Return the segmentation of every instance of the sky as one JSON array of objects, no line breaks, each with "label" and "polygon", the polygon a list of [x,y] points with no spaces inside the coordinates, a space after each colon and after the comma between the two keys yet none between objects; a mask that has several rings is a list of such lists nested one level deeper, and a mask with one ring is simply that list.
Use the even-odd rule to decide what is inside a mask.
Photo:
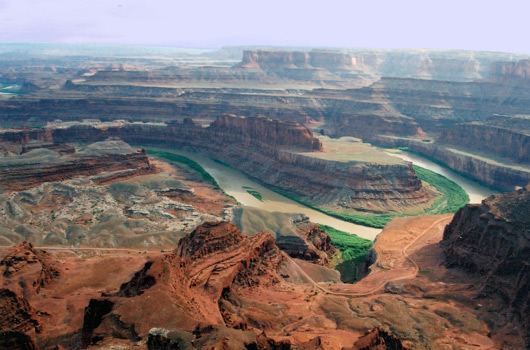
[{"label": "sky", "polygon": [[530,53],[530,41],[528,37],[530,30],[530,1],[425,0],[353,0],[349,1],[323,0],[318,1],[282,0],[257,1],[243,0],[194,1],[168,0],[0,0],[0,42],[41,42],[143,45],[214,49],[234,45],[255,45],[333,47],[460,49]]}]

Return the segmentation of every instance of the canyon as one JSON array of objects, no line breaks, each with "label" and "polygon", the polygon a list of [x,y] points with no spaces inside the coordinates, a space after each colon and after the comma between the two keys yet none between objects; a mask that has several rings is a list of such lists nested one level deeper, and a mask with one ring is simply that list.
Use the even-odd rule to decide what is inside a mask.
[{"label": "canyon", "polygon": [[[434,140],[436,145],[452,147],[498,161],[498,167],[478,165],[479,161],[453,152],[438,152],[416,145],[416,150],[451,167],[459,165],[458,171],[496,188],[509,189],[527,184],[528,175],[504,169],[504,165],[521,164],[526,168],[528,163],[528,123],[523,121],[530,105],[530,86],[524,72],[528,64],[525,56],[496,53],[460,52],[431,52],[427,50],[393,51],[304,50],[298,51],[232,49],[205,55],[199,62],[211,60],[212,64],[195,67],[186,64],[194,58],[185,55],[175,58],[174,67],[157,59],[106,66],[96,59],[93,67],[78,66],[78,62],[70,63],[78,68],[77,74],[65,70],[58,74],[63,80],[58,89],[39,89],[16,95],[0,101],[1,122],[4,127],[42,126],[57,119],[68,121],[97,118],[103,121],[120,120],[167,123],[190,118],[202,126],[212,124],[218,116],[227,113],[252,117],[264,116],[269,118],[297,122],[315,131],[336,137],[352,136],[383,146],[391,145],[385,137],[399,137],[414,140]],[[0,73],[9,82],[42,84],[37,75],[33,80],[20,69],[12,67]],[[494,143],[498,149],[493,149],[488,137],[499,137],[506,141]],[[504,173],[510,179],[503,183],[498,175],[483,172]],[[20,78],[14,78],[20,70]],[[234,52],[241,54],[238,59]]]},{"label": "canyon", "polygon": [[[530,347],[528,232],[530,168],[530,94],[529,55],[472,51],[233,47],[195,52],[165,48],[0,44],[0,348],[41,350],[92,349],[521,349]],[[425,157],[487,187],[470,199],[459,186],[410,162],[415,155]]]},{"label": "canyon", "polygon": [[[483,205],[466,207],[454,217],[450,214],[396,219],[380,235],[371,255],[371,267],[366,277],[355,285],[336,282],[316,283],[317,271],[325,266],[304,263],[287,255],[278,248],[272,235],[264,232],[248,236],[242,234],[236,226],[226,222],[209,222],[202,224],[182,239],[174,250],[168,252],[100,249],[98,254],[82,248],[62,248],[43,253],[27,242],[2,251],[0,284],[13,292],[2,292],[2,303],[28,316],[24,330],[2,328],[2,332],[20,332],[11,340],[15,347],[28,343],[41,349],[51,348],[57,344],[69,349],[76,342],[89,349],[111,346],[142,346],[152,349],[173,347],[208,348],[213,346],[300,349],[359,349],[386,343],[402,349],[442,348],[450,344],[463,347],[475,346],[487,348],[523,348],[525,344],[518,317],[524,316],[525,281],[494,272],[509,263],[524,269],[524,245],[520,249],[522,261],[509,260],[510,248],[496,254],[497,259],[491,264],[483,265],[484,249],[492,249],[492,244],[477,246],[469,243],[476,239],[476,234],[489,235],[492,229],[512,243],[524,238],[509,224],[500,222],[501,212],[508,219],[521,220],[520,211],[525,211],[528,189],[489,198]],[[490,213],[480,228],[472,226],[481,220],[463,220],[474,212]],[[476,274],[476,266],[493,273]],[[512,269],[504,270],[521,277],[527,276]],[[44,270],[48,278],[36,284]],[[514,302],[513,307],[504,308],[506,302]],[[525,228],[524,220],[515,226]],[[517,288],[508,287],[515,281]]]},{"label": "canyon", "polygon": [[104,140],[110,137],[117,137],[133,144],[174,147],[195,151],[219,160],[239,169],[264,183],[298,197],[303,200],[329,208],[378,212],[385,211],[406,212],[411,207],[427,206],[436,195],[423,187],[410,164],[398,160],[368,161],[338,161],[323,159],[312,155],[325,151],[320,140],[314,137],[311,131],[296,123],[273,120],[263,117],[250,118],[226,114],[220,116],[207,127],[201,127],[188,118],[181,123],[132,123],[121,121],[102,123],[96,120],[87,120],[83,122],[64,122],[50,123],[45,129],[35,129],[29,133],[25,130],[20,131],[20,136],[13,131],[5,131],[4,141],[20,140],[24,143],[28,138],[43,139],[60,143]]}]

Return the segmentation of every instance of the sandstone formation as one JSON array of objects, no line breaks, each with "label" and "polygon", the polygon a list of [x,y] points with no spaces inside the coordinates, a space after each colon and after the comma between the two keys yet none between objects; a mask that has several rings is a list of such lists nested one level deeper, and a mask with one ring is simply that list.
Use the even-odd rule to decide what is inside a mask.
[{"label": "sandstone formation", "polygon": [[377,327],[372,330],[359,339],[354,345],[353,349],[356,350],[406,350],[407,348],[403,346],[399,338],[387,332],[381,327]]},{"label": "sandstone formation", "polygon": [[280,147],[288,148],[296,150],[315,151],[322,151],[322,146],[319,140],[313,137],[312,132],[305,127],[293,122],[285,122],[261,117],[253,118],[225,114],[218,117],[208,128],[208,133],[212,140],[217,140],[229,145],[236,145],[251,148],[255,148],[268,154],[274,155],[278,152]]},{"label": "sandstone formation", "polygon": [[92,144],[82,151],[68,155],[61,156],[52,150],[44,148],[35,149],[22,155],[0,159],[0,184],[4,190],[20,190],[29,188],[39,185],[40,183],[64,180],[75,176],[86,175],[92,175],[103,172],[131,169],[137,172],[147,172],[151,169],[144,150],[135,150],[122,141],[106,141]]},{"label": "sandstone formation", "polygon": [[2,315],[0,319],[0,329],[3,333],[9,330],[24,333],[39,333],[41,330],[41,326],[39,321],[39,317],[36,310],[29,305],[28,301],[10,290],[1,287],[0,292],[0,315]]},{"label": "sandstone formation", "polygon": [[[467,205],[458,211],[452,221],[445,229],[443,243],[445,248],[446,266],[454,268],[460,268],[480,279],[482,284],[482,293],[499,297],[501,301],[497,312],[513,322],[520,324],[528,347],[530,343],[530,296],[528,292],[530,288],[530,215],[530,188],[523,188],[513,192],[496,195],[488,198],[479,205]],[[496,327],[503,327],[498,323]]]},{"label": "sandstone formation", "polygon": [[182,239],[174,253],[164,255],[146,263],[143,269],[137,272],[130,281],[122,285],[118,292],[105,298],[92,300],[86,310],[83,328],[83,339],[87,345],[113,333],[107,333],[109,329],[120,329],[126,338],[133,340],[139,337],[146,337],[151,329],[150,325],[161,323],[161,316],[151,307],[158,307],[151,303],[143,308],[133,307],[135,305],[158,299],[169,307],[168,311],[164,312],[165,326],[190,332],[201,322],[216,325],[227,325],[241,329],[247,326],[228,310],[221,307],[222,299],[230,293],[236,293],[240,289],[269,286],[280,281],[277,272],[284,260],[283,253],[275,246],[273,236],[264,233],[249,237],[244,236],[234,225],[226,222],[206,223],[200,226],[188,236]]},{"label": "sandstone formation", "polygon": [[41,332],[41,327],[39,313],[33,308],[29,304],[27,300],[19,296],[15,293],[8,289],[0,288],[0,348],[7,350],[32,350],[37,349],[35,343],[35,336]]},{"label": "sandstone formation", "polygon": [[302,214],[291,214],[279,212],[269,212],[255,208],[249,207],[234,208],[234,222],[241,230],[245,235],[255,235],[262,231],[270,233],[275,236],[276,245],[290,256],[294,258],[298,258],[302,259],[325,266],[330,266],[330,260],[337,250],[331,243],[331,239],[327,233],[319,228],[319,226],[310,222],[306,216]]},{"label": "sandstone formation", "polygon": [[[443,348],[449,345],[464,347],[480,344],[487,348],[521,348],[518,336],[512,332],[509,338],[489,337],[491,323],[498,315],[479,310],[470,277],[444,269],[439,260],[443,255],[437,243],[442,235],[443,225],[450,220],[450,216],[414,217],[395,220],[391,229],[382,233],[385,239],[378,240],[377,259],[382,275],[353,285],[337,283],[314,283],[304,275],[304,265],[278,251],[271,235],[262,233],[248,238],[228,223],[210,223],[202,226],[184,240],[175,252],[122,250],[88,250],[72,248],[51,253],[54,263],[62,266],[61,273],[38,294],[28,294],[27,300],[35,309],[43,311],[37,319],[41,328],[36,345],[42,350],[53,349],[56,345],[65,349],[127,347],[138,345],[158,349],[181,347],[193,349],[231,348],[270,349],[338,349],[355,347],[359,341],[380,346],[383,340],[388,344],[402,344],[404,348]],[[20,332],[10,337],[20,344],[30,336]],[[0,276],[1,288],[13,286],[11,279]],[[421,272],[414,277],[409,258],[418,264]],[[27,275],[20,274],[15,286],[28,284]],[[408,258],[401,252],[414,239],[414,244],[407,250]],[[480,304],[494,306],[482,298]],[[375,292],[371,291],[379,283],[382,287]],[[9,255],[8,251],[0,251],[1,256]]]},{"label": "sandstone formation", "polygon": [[434,79],[460,81],[476,79],[487,76],[491,63],[497,58],[506,57],[509,55],[472,52],[461,51],[457,54],[450,52],[422,50],[323,50],[314,49],[309,51],[292,51],[268,49],[247,50],[243,48],[241,62],[235,67],[250,69],[261,69],[267,71],[315,69],[322,69],[333,72],[344,71],[382,76],[395,76],[400,77],[404,76],[427,79]]},{"label": "sandstone formation", "polygon": [[27,291],[30,287],[37,293],[59,275],[59,270],[54,265],[48,253],[44,251],[36,250],[32,244],[28,242],[23,242],[14,246],[8,251],[6,256],[0,262],[0,266],[3,266],[3,276],[8,279],[16,280],[18,276],[28,274],[33,275],[32,286],[25,285],[21,286]]}]

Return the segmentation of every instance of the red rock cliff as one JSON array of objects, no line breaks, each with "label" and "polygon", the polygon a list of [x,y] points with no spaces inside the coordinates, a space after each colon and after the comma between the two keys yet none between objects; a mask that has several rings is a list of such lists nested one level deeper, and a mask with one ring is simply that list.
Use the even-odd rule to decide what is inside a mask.
[{"label": "red rock cliff", "polygon": [[239,144],[245,147],[250,147],[259,149],[269,154],[275,154],[279,147],[287,147],[309,151],[322,150],[322,146],[320,141],[314,137],[311,131],[305,127],[297,123],[274,120],[264,117],[250,118],[228,114],[223,114],[216,119],[207,130],[214,140],[218,138],[226,143]]},{"label": "red rock cliff", "polygon": [[481,205],[467,205],[456,213],[453,220],[445,229],[442,243],[445,247],[446,263],[447,267],[457,267],[477,276],[483,283],[483,294],[499,296],[503,304],[499,313],[506,316],[516,324],[521,324],[526,333],[526,343],[530,345],[530,194],[530,187],[511,192],[492,196],[484,200]]}]

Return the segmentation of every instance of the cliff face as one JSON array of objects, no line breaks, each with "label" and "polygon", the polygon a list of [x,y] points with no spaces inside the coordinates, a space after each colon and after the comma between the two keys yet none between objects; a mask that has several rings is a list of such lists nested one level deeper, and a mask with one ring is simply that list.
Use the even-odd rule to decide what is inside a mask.
[{"label": "cliff face", "polygon": [[249,118],[225,114],[220,116],[209,126],[208,131],[212,138],[217,139],[222,139],[224,143],[239,144],[245,147],[257,148],[258,149],[272,155],[278,151],[277,146],[290,147],[302,150],[317,151],[322,150],[322,146],[319,140],[315,138],[310,130],[297,123],[270,119],[263,117]]},{"label": "cliff face", "polygon": [[[55,143],[100,141],[114,136],[130,143],[149,145],[178,147],[205,154],[235,167],[249,175],[277,188],[291,193],[303,199],[319,205],[339,206],[348,209],[380,211],[385,210],[399,210],[427,202],[431,196],[422,189],[421,182],[416,176],[410,164],[385,164],[361,162],[341,162],[321,159],[302,153],[322,150],[321,142],[306,128],[295,123],[272,120],[264,117],[250,118],[224,114],[208,127],[197,126],[191,119],[185,119],[183,123],[131,123],[120,121],[105,123],[90,121],[79,123],[72,122],[52,124],[45,131]],[[127,153],[120,162],[131,165],[133,158],[137,162],[144,162],[145,154],[135,153]],[[41,135],[42,131],[36,128],[28,137]],[[97,167],[103,167],[106,163],[98,160]],[[90,167],[82,168],[78,170],[96,171]],[[124,166],[118,164],[119,158],[114,158],[115,166]],[[6,176],[15,176],[6,170]],[[148,164],[142,167],[137,164],[136,168],[146,168]],[[44,171],[40,177],[48,174]],[[22,142],[28,142],[23,137]]]},{"label": "cliff face", "polygon": [[73,123],[60,124],[50,127],[54,142],[70,142],[84,140],[100,140],[109,137],[118,137],[130,143],[180,147],[205,154],[235,167],[249,175],[277,188],[290,192],[304,199],[320,205],[330,205],[363,210],[369,201],[372,206],[370,210],[382,210],[403,208],[428,201],[431,197],[424,191],[410,164],[387,164],[340,162],[320,159],[303,154],[299,151],[312,152],[321,150],[321,144],[308,129],[297,124],[273,120],[266,118],[247,118],[224,114],[208,127],[204,128],[187,119],[182,123],[165,124],[116,122],[107,124]]},{"label": "cliff face", "polygon": [[456,171],[493,187],[509,191],[514,189],[517,186],[526,186],[530,181],[530,171],[523,168],[505,166],[493,162],[489,162],[471,155],[452,150],[435,144],[396,138],[378,137],[377,143],[382,145],[394,147],[407,147],[410,151],[430,157],[444,164],[450,168]]},{"label": "cliff face", "polygon": [[144,150],[135,150],[122,141],[105,141],[90,145],[83,151],[77,153],[61,156],[50,149],[37,149],[19,156],[14,156],[0,159],[0,184],[4,190],[20,190],[30,188],[44,182],[58,181],[81,175],[92,175],[107,171],[114,171],[128,169],[132,169],[136,171],[149,171],[150,167],[149,162]]},{"label": "cliff face", "polygon": [[284,69],[324,69],[330,71],[341,71],[361,72],[366,75],[406,77],[460,81],[479,79],[487,75],[491,62],[500,59],[511,59],[510,55],[494,54],[485,55],[477,52],[467,52],[461,51],[457,54],[450,52],[419,50],[367,50],[351,52],[312,50],[308,51],[251,50],[243,50],[241,62],[235,67],[240,68],[250,68],[274,71]]},{"label": "cliff face", "polygon": [[484,283],[483,293],[499,296],[504,304],[500,312],[507,315],[509,319],[522,325],[526,332],[526,342],[530,345],[530,281],[530,186],[513,192],[495,195],[484,200],[481,205],[467,205],[458,211],[450,224],[446,227],[442,243],[445,248],[446,266],[460,268],[479,277]]},{"label": "cliff face", "polygon": [[254,68],[267,70],[288,69],[309,69],[320,68],[332,71],[341,70],[350,70],[359,69],[355,56],[348,54],[336,52],[312,52],[290,51],[280,51],[258,50],[254,51],[248,50],[244,50],[242,60],[236,67],[239,68]]},{"label": "cliff face", "polygon": [[498,78],[515,78],[519,79],[530,80],[530,60],[526,59],[516,62],[492,62],[490,76]]},{"label": "cliff face", "polygon": [[378,135],[418,136],[423,133],[417,122],[411,118],[403,116],[399,117],[394,115],[388,116],[382,115],[377,110],[375,113],[365,112],[357,113],[353,112],[341,114],[336,114],[329,118],[326,125],[333,127],[333,132],[334,136],[353,136],[369,141]]},{"label": "cliff face", "polygon": [[21,130],[11,129],[0,129],[0,142],[8,142],[25,145],[31,141],[52,142],[52,137],[48,129],[25,129]]},{"label": "cliff face", "polygon": [[493,126],[471,123],[469,124],[458,124],[442,131],[438,141],[442,143],[456,147],[461,147],[492,155],[496,157],[509,159],[518,163],[526,164],[530,164],[530,131],[521,130],[517,131]]}]

